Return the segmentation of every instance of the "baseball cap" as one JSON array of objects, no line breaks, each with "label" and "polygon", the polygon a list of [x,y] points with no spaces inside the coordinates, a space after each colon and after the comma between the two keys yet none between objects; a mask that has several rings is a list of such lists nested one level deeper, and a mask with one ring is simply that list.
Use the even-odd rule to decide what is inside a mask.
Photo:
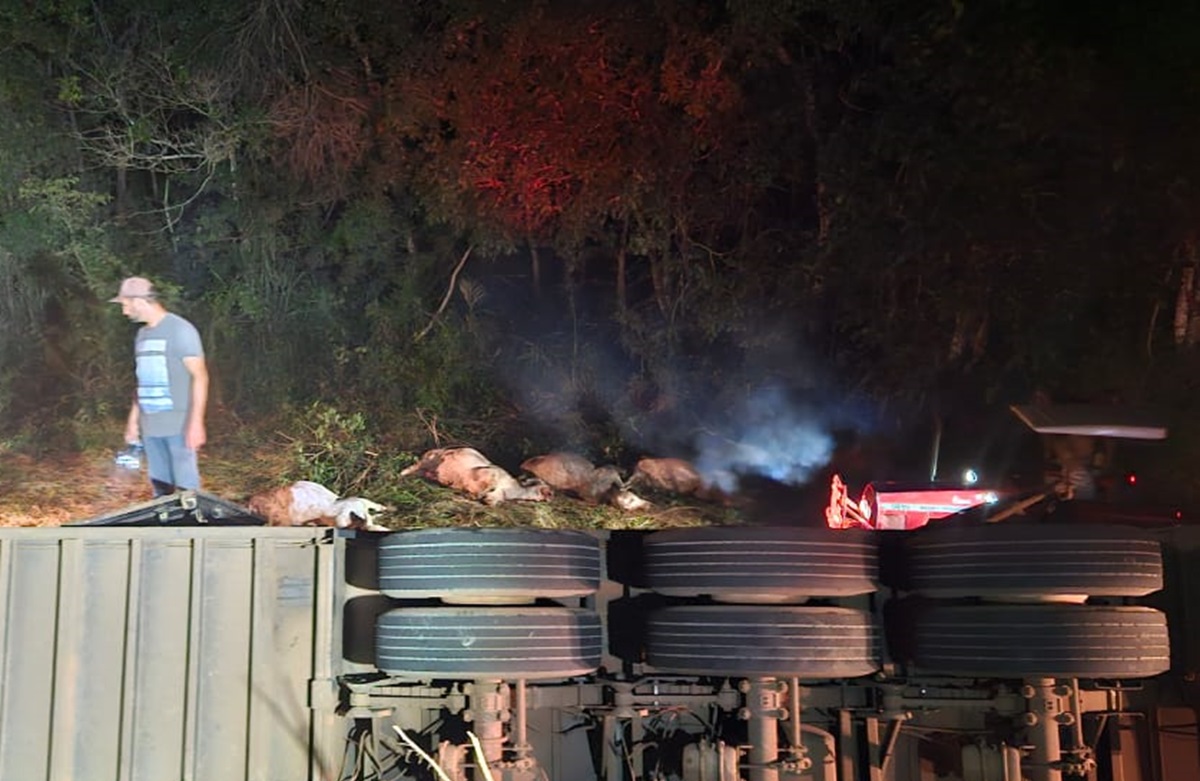
[{"label": "baseball cap", "polygon": [[155,298],[157,294],[151,281],[142,277],[130,277],[123,280],[120,285],[117,295],[108,301],[112,303],[119,303],[122,299],[133,298]]}]

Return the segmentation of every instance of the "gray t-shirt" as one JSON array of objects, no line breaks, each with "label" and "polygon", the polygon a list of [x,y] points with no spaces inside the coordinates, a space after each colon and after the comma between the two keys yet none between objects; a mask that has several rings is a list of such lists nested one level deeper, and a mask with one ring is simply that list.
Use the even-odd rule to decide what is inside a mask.
[{"label": "gray t-shirt", "polygon": [[196,329],[188,320],[168,312],[155,327],[144,326],[138,331],[135,341],[136,374],[138,383],[137,394],[143,436],[170,436],[182,434],[191,402],[191,376],[182,362],[185,357],[204,357],[201,341]]}]

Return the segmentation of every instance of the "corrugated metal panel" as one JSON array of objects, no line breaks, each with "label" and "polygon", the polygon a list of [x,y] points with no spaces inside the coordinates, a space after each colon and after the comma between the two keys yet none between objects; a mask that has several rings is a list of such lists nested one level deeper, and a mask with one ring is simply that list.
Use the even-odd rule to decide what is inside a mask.
[{"label": "corrugated metal panel", "polygon": [[0,779],[63,781],[156,781],[175,778],[193,781],[322,781],[335,777],[345,726],[322,693],[331,690],[340,651],[341,556],[334,553],[345,543],[324,529],[212,528],[62,528],[56,529],[0,529]]}]

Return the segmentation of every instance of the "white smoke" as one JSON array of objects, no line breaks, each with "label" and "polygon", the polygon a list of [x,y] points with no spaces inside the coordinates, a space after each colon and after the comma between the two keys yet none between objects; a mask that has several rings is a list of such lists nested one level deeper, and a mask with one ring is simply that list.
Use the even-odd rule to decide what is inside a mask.
[{"label": "white smoke", "polygon": [[766,387],[750,392],[731,413],[728,430],[720,433],[708,432],[696,442],[696,467],[705,478],[727,491],[735,491],[737,475],[758,475],[791,485],[804,485],[813,473],[827,465],[832,458],[835,442],[825,423],[826,416],[815,408],[793,403],[779,387]]}]

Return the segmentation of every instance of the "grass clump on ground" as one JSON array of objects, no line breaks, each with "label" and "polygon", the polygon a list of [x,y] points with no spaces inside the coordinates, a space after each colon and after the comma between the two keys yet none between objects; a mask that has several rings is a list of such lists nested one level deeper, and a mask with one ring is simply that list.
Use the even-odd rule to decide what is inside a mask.
[{"label": "grass clump on ground", "polygon": [[[393,508],[377,521],[390,528],[519,526],[536,528],[643,529],[737,523],[738,515],[734,509],[658,496],[653,507],[639,513],[590,504],[560,495],[545,503],[511,502],[492,507],[414,476],[402,477],[400,473],[430,447],[471,444],[487,454],[490,448],[482,441],[500,434],[478,426],[436,429],[420,414],[385,428],[373,428],[367,414],[320,403],[283,411],[273,420],[244,421],[230,414],[209,415],[209,444],[200,452],[204,491],[239,504],[255,493],[299,480],[317,481],[342,496],[362,496]],[[122,446],[122,420],[91,425],[85,437],[49,446],[34,439],[0,441],[0,526],[52,526],[84,520],[116,511],[152,498],[144,476],[115,465],[112,458]],[[516,465],[500,464],[515,473]]]}]

